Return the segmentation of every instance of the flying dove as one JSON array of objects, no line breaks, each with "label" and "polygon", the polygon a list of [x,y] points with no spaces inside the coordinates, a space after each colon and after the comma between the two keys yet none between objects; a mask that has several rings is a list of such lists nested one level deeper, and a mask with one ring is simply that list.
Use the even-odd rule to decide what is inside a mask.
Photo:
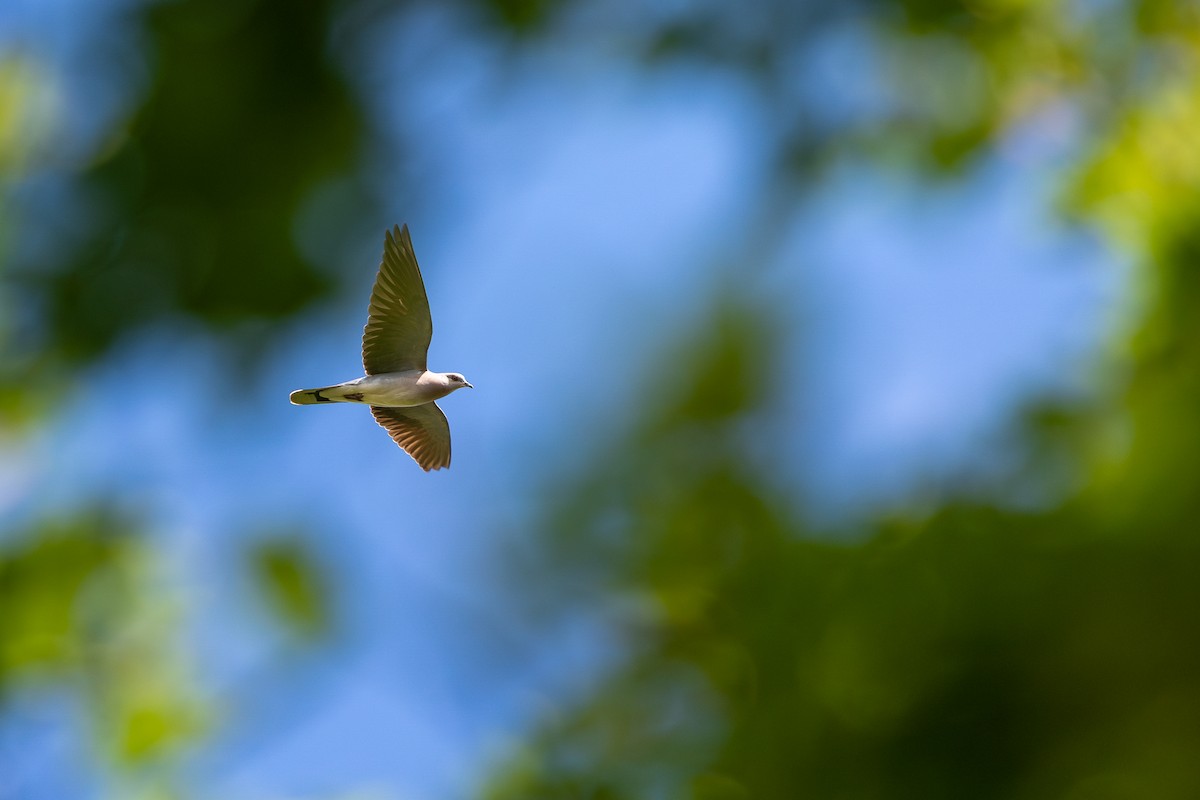
[{"label": "flying dove", "polygon": [[452,456],[448,420],[434,401],[464,387],[474,388],[461,374],[427,371],[427,351],[432,337],[432,323],[427,297],[407,226],[386,233],[381,265],[372,291],[362,345],[364,377],[330,386],[292,391],[289,401],[297,405],[342,402],[368,404],[377,423],[426,471],[449,467]]}]

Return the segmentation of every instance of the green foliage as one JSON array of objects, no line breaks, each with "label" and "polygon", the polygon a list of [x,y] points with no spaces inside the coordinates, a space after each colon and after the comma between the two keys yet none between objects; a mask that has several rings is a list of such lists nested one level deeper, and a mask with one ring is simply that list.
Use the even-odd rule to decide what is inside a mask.
[{"label": "green foliage", "polygon": [[[298,211],[320,186],[355,169],[363,137],[362,115],[343,79],[324,54],[334,0],[306,4],[304,13],[282,0],[183,0],[149,5],[144,17],[152,77],[144,102],[93,161],[72,177],[75,192],[87,211],[54,255],[59,260],[10,276],[11,303],[43,309],[36,326],[13,332],[26,369],[6,377],[9,384],[32,381],[40,386],[48,367],[79,365],[102,356],[123,337],[182,315],[220,335],[246,334],[246,324],[285,319],[330,292],[330,280],[301,258],[292,239]],[[250,336],[241,336],[240,347],[249,351],[261,343],[262,325]],[[362,188],[346,193],[346,200],[364,195]]]},{"label": "green foliage", "polygon": [[[1041,108],[1072,102],[1092,123],[1078,152],[1084,155],[1065,196],[1073,213],[1098,223],[1141,262],[1143,308],[1114,397],[1094,409],[1043,409],[1026,430],[1034,453],[1025,481],[1071,473],[1046,508],[1029,511],[943,499],[933,512],[872,521],[849,540],[828,540],[807,528],[793,499],[772,495],[746,441],[772,442],[769,414],[729,388],[770,342],[743,320],[719,330],[719,343],[695,333],[694,374],[665,412],[618,443],[573,486],[557,486],[542,536],[559,544],[540,564],[562,594],[539,598],[543,608],[560,609],[582,585],[588,598],[627,597],[629,659],[576,707],[560,710],[482,793],[489,797],[757,797],[920,798],[1190,797],[1200,793],[1200,774],[1189,754],[1200,742],[1200,643],[1187,610],[1200,600],[1195,475],[1200,474],[1200,336],[1196,326],[1198,223],[1196,148],[1189,145],[1197,91],[1195,14],[1152,23],[1167,5],[1137,4],[1142,37],[1100,42],[1123,4],[1113,4],[1076,27],[1062,4],[905,2],[899,24],[885,18],[900,112],[853,132],[869,143],[898,133],[919,162],[954,167]],[[674,48],[701,47],[698,39],[676,38]]]},{"label": "green foliage", "polygon": [[[1189,754],[1200,741],[1200,643],[1187,610],[1200,601],[1200,549],[1189,510],[1151,524],[1157,515],[1129,515],[1117,531],[1104,516],[1105,503],[1074,503],[1038,513],[949,504],[929,518],[877,523],[863,539],[839,544],[812,539],[789,514],[786,499],[765,497],[751,464],[716,431],[693,428],[712,406],[688,391],[648,438],[644,433],[601,464],[587,488],[567,497],[568,513],[550,518],[547,534],[564,543],[549,560],[563,588],[591,583],[596,594],[625,593],[638,600],[630,660],[581,705],[553,720],[485,795],[489,797],[1002,797],[1122,796],[1187,798],[1200,790],[1200,774]],[[747,401],[721,423],[744,431],[756,412]],[[1159,482],[1159,497],[1195,496],[1189,485]],[[755,359],[754,336],[746,336],[741,361]],[[719,356],[711,369],[736,375]],[[710,401],[724,407],[723,388]]]},{"label": "green foliage", "polygon": [[[5,609],[0,619],[0,687],[6,676],[32,668],[60,668],[79,665],[81,657],[81,642],[75,614],[79,595],[89,583],[114,565],[123,555],[124,543],[97,534],[89,519],[48,524],[38,538],[4,554],[0,562],[0,608]],[[108,520],[103,520],[98,527],[108,529]]]},{"label": "green foliage", "polygon": [[543,29],[558,5],[569,5],[553,0],[485,0],[478,4],[497,25],[498,29],[522,35],[529,34]]},{"label": "green foliage", "polygon": [[318,559],[298,538],[279,538],[260,543],[250,554],[250,562],[258,585],[262,590],[268,603],[286,626],[304,638],[317,638],[328,633],[331,625],[330,610],[327,605],[328,595]]},{"label": "green foliage", "polygon": [[189,671],[178,630],[179,612],[171,593],[164,588],[152,553],[131,522],[105,509],[93,509],[66,519],[47,521],[15,536],[0,553],[0,698],[11,688],[56,678],[76,688],[91,721],[98,750],[121,774],[152,776],[151,784],[165,786],[161,770],[183,749],[194,744],[205,730],[208,715]]}]

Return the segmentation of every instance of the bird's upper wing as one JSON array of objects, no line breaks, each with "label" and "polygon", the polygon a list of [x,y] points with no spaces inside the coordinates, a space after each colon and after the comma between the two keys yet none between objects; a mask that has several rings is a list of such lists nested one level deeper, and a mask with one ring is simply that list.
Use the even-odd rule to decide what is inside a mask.
[{"label": "bird's upper wing", "polygon": [[390,407],[372,406],[371,410],[377,422],[386,429],[396,443],[403,449],[426,471],[449,467],[451,459],[451,445],[449,425],[445,416],[438,406],[432,403],[410,407]]},{"label": "bird's upper wing", "polygon": [[428,301],[406,224],[402,229],[396,227],[385,234],[385,245],[381,264],[371,296],[368,321],[365,327],[362,348],[365,373],[369,375],[418,369],[425,370],[427,365],[427,352],[432,336],[432,325]]}]

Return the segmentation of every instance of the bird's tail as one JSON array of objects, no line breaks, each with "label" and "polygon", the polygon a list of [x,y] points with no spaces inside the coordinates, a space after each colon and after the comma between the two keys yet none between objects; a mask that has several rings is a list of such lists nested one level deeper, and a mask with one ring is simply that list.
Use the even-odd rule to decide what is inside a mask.
[{"label": "bird's tail", "polygon": [[290,395],[290,402],[296,405],[319,404],[317,403],[335,402],[335,399],[322,394],[336,387],[332,386],[327,386],[314,389],[305,389],[293,391]]}]

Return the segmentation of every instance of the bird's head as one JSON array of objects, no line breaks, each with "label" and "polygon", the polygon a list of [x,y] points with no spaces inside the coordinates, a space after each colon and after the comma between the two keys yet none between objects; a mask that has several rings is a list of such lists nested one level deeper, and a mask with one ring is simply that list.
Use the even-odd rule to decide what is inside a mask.
[{"label": "bird's head", "polygon": [[462,374],[456,373],[446,373],[445,376],[448,386],[452,391],[460,388],[474,388],[472,384],[468,382]]}]

